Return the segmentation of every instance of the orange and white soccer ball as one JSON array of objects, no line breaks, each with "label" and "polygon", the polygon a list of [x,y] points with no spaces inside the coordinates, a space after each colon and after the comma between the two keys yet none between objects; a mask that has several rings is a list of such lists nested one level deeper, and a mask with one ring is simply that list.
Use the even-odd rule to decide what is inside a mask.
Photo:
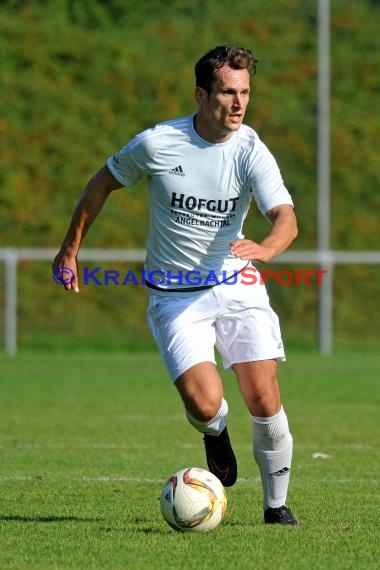
[{"label": "orange and white soccer ball", "polygon": [[170,477],[162,489],[160,500],[161,511],[164,519],[174,530],[183,532],[188,531],[206,532],[215,528],[221,521],[226,513],[227,505],[227,500],[224,487],[217,477],[205,469],[192,467],[188,467],[180,470]]}]

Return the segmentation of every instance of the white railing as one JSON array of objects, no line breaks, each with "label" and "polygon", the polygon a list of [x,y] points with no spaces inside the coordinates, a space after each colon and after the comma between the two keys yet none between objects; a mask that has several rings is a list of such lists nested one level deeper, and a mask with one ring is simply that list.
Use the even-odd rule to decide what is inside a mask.
[{"label": "white railing", "polygon": [[[380,251],[330,251],[317,250],[313,251],[288,251],[270,262],[281,263],[307,263],[317,265],[321,270],[325,270],[319,289],[318,332],[318,338],[319,350],[323,353],[327,354],[331,352],[333,339],[333,326],[332,317],[333,295],[332,278],[334,266],[338,264],[380,264]],[[4,261],[5,271],[5,280],[4,349],[7,354],[15,354],[17,350],[17,267],[19,261],[32,260],[52,261],[57,253],[57,249],[20,248],[0,248],[0,260]],[[145,250],[140,249],[132,250],[106,249],[83,249],[79,252],[79,261],[94,261],[143,262],[145,258]]]}]

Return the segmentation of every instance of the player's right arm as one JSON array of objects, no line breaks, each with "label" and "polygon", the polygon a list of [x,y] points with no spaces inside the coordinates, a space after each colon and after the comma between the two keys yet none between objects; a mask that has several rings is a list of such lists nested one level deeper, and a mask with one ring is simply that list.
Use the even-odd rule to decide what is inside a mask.
[{"label": "player's right arm", "polygon": [[79,292],[77,255],[82,241],[88,230],[100,212],[109,195],[112,191],[122,187],[112,174],[105,164],[94,176],[87,185],[79,201],[74,210],[70,224],[61,246],[60,250],[54,260],[52,266],[53,271],[56,276],[61,268],[63,275],[63,267],[71,270],[73,277],[70,283],[66,282],[64,284],[65,289]]}]

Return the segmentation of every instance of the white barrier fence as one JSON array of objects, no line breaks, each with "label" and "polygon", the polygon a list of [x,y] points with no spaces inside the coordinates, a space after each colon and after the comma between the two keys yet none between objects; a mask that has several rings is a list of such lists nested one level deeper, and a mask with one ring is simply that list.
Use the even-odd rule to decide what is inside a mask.
[{"label": "white barrier fence", "polygon": [[[338,264],[380,264],[380,251],[328,251],[317,250],[313,251],[288,251],[270,262],[295,264],[304,263],[315,264],[320,269],[325,271],[319,287],[318,334],[319,351],[326,354],[332,352],[333,338],[333,323],[332,319],[333,293],[332,281],[334,266]],[[5,271],[5,281],[4,348],[6,353],[11,355],[17,353],[17,269],[19,261],[31,260],[52,262],[57,252],[57,249],[17,248],[0,248],[0,260],[4,261]],[[78,256],[79,262],[88,261],[143,262],[145,258],[145,250],[89,249],[83,248]]]}]

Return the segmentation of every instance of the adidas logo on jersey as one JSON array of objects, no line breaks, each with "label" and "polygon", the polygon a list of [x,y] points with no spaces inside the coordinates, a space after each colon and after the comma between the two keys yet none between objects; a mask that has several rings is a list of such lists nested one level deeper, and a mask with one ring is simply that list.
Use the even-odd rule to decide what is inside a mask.
[{"label": "adidas logo on jersey", "polygon": [[185,176],[181,165],[178,165],[178,166],[168,171],[171,175],[172,174],[180,176]]}]

